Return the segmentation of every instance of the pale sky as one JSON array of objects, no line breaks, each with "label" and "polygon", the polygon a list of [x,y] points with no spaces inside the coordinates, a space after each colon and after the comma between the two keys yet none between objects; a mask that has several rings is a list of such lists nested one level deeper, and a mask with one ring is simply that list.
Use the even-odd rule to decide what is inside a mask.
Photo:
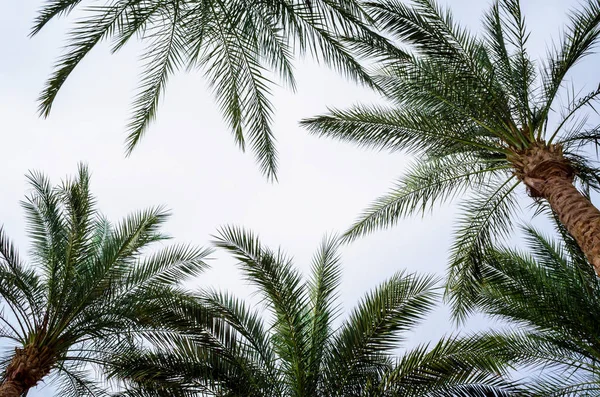
[{"label": "pale sky", "polygon": [[[378,103],[377,95],[346,81],[331,71],[308,60],[296,63],[297,93],[278,89],[274,98],[276,113],[275,129],[280,157],[279,183],[269,183],[261,174],[251,153],[242,153],[237,149],[200,72],[182,73],[171,79],[158,113],[158,118],[131,157],[124,157],[125,124],[130,113],[130,102],[137,84],[139,67],[135,44],[112,56],[105,45],[94,50],[73,74],[60,93],[49,119],[38,118],[36,99],[64,42],[67,23],[53,23],[33,40],[27,37],[36,11],[43,0],[6,1],[0,17],[0,37],[3,58],[0,67],[0,129],[2,140],[0,163],[0,222],[24,254],[28,248],[24,218],[19,203],[26,191],[25,175],[29,169],[42,170],[55,181],[74,173],[78,162],[87,162],[93,174],[92,185],[100,210],[115,222],[131,211],[163,203],[174,213],[166,228],[176,241],[207,245],[218,226],[226,224],[242,225],[259,233],[264,243],[275,247],[279,245],[295,257],[297,266],[306,274],[310,266],[310,258],[326,232],[343,231],[372,200],[388,190],[395,178],[401,175],[408,160],[404,155],[362,150],[351,145],[314,137],[298,126],[299,119],[326,112],[327,106],[344,108],[355,103]],[[427,216],[402,221],[397,227],[360,239],[342,250],[344,267],[341,300],[347,313],[364,293],[399,270],[444,275],[452,228],[453,210],[447,205]],[[550,37],[556,37],[565,19],[565,11],[578,3],[574,0],[521,0],[529,27],[533,32],[529,46],[532,53],[543,55]],[[199,278],[198,284],[224,288],[245,297],[252,290],[241,280],[232,260],[219,251],[214,257],[211,270]],[[455,330],[449,323],[447,310],[442,308],[435,312],[408,342],[409,346],[421,341],[434,340],[443,334]],[[457,19],[476,30],[489,1],[471,0],[447,0]],[[574,78],[576,87],[582,87],[587,76],[596,81],[598,61],[596,57],[587,61]],[[486,328],[490,322],[480,318],[471,322],[468,329]],[[52,396],[51,386],[29,395]]]}]

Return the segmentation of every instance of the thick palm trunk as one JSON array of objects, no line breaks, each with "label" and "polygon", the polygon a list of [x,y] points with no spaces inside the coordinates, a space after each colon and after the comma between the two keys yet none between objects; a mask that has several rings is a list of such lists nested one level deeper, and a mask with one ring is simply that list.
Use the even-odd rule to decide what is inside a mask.
[{"label": "thick palm trunk", "polygon": [[567,159],[562,155],[562,149],[558,146],[541,144],[536,147],[520,154],[520,160],[517,164],[518,174],[528,187],[531,196],[545,199],[557,215],[560,221],[574,238],[600,277],[600,212],[573,184],[574,171],[570,166]]},{"label": "thick palm trunk", "polygon": [[544,186],[539,190],[543,198],[547,200],[561,222],[575,239],[585,254],[599,276],[600,276],[600,211],[584,196],[578,191],[571,181],[565,178],[554,177],[545,181]]},{"label": "thick palm trunk", "polygon": [[16,347],[14,356],[6,369],[5,377],[0,387],[0,397],[18,397],[33,387],[45,376],[50,372],[51,367],[52,357],[49,353],[48,349],[44,348],[39,349],[35,346],[25,346],[24,350]]}]

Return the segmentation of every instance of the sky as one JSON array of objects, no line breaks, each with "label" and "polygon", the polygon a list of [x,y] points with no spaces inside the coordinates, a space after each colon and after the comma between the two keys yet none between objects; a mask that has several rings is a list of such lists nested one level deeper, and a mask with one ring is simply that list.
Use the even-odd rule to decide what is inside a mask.
[{"label": "sky", "polygon": [[[23,253],[28,249],[23,213],[19,204],[27,190],[25,175],[29,170],[41,170],[56,182],[75,173],[78,162],[87,163],[92,171],[92,188],[101,211],[114,221],[135,210],[163,203],[173,214],[165,229],[177,241],[207,246],[219,226],[230,224],[241,225],[258,233],[266,245],[280,246],[295,258],[295,265],[307,275],[311,257],[325,233],[343,232],[370,202],[389,189],[411,159],[401,154],[370,151],[308,134],[298,123],[300,119],[324,113],[328,107],[344,108],[356,103],[381,103],[377,94],[348,82],[330,70],[307,59],[296,62],[297,92],[277,88],[273,99],[276,111],[274,129],[280,156],[279,183],[271,183],[262,176],[251,154],[238,151],[201,72],[181,73],[171,78],[159,109],[158,118],[130,158],[124,155],[125,126],[138,80],[138,45],[133,45],[112,56],[107,45],[99,46],[83,61],[64,86],[48,119],[37,117],[37,97],[65,41],[69,21],[54,22],[32,40],[27,36],[42,0],[7,1],[0,16],[0,38],[2,53],[0,72],[0,222]],[[444,276],[455,212],[451,205],[436,209],[435,214],[403,220],[394,228],[362,238],[341,250],[344,265],[340,301],[347,314],[363,294],[399,270]],[[544,55],[549,38],[555,38],[566,18],[565,11],[578,3],[574,0],[522,0],[522,4],[532,35],[528,47],[534,55]],[[213,268],[192,283],[226,289],[246,298],[252,290],[239,276],[233,260],[218,251],[210,262]],[[448,309],[440,306],[407,342],[408,347],[457,330],[449,321]],[[479,29],[481,17],[490,2],[478,0],[447,0],[457,19],[474,30]],[[576,88],[594,83],[597,57],[580,67],[573,77]],[[479,316],[460,329],[469,331],[497,325]],[[52,386],[41,385],[30,396],[52,396]]]}]

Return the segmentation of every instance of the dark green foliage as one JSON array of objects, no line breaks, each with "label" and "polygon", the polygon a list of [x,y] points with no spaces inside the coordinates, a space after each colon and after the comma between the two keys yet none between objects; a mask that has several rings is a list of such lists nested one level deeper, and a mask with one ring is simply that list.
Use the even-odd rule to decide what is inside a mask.
[{"label": "dark green foliage", "polygon": [[39,13],[31,34],[36,34],[51,20],[76,10],[82,14],[68,34],[68,43],[40,97],[40,113],[47,117],[59,91],[79,62],[100,42],[111,41],[114,53],[136,37],[146,45],[141,57],[143,68],[139,90],[133,102],[133,112],[128,126],[127,151],[131,151],[138,143],[156,115],[159,100],[170,76],[177,71],[201,69],[205,73],[226,121],[233,132],[236,143],[243,149],[248,145],[252,148],[264,174],[271,178],[276,177],[277,163],[274,134],[271,128],[274,108],[270,98],[274,82],[271,78],[279,78],[288,88],[295,89],[293,66],[294,54],[303,55],[307,54],[335,68],[347,77],[368,85],[373,85],[372,79],[351,53],[352,40],[365,40],[385,49],[387,42],[369,29],[369,19],[356,0],[287,1],[215,0],[206,1],[190,0],[122,0],[97,2],[77,0],[47,0]]},{"label": "dark green foliage", "polygon": [[[60,396],[101,395],[106,394],[90,373],[91,367],[101,371],[104,365],[139,343],[159,339],[170,330],[168,324],[155,325],[152,321],[155,307],[176,304],[186,296],[178,283],[206,269],[204,259],[211,251],[187,245],[168,245],[149,253],[148,249],[169,238],[159,231],[169,214],[162,208],[153,208],[131,214],[115,226],[96,210],[96,202],[89,189],[89,172],[83,165],[76,176],[55,187],[40,173],[30,173],[29,180],[32,190],[23,202],[28,224],[28,234],[32,244],[30,252],[32,265],[28,265],[21,258],[4,231],[0,229],[0,336],[18,347],[33,346],[53,351],[52,374],[58,374]],[[15,353],[10,349],[0,359],[3,371]]]},{"label": "dark green foliage", "polygon": [[[508,234],[517,206],[516,196],[522,182],[515,176],[514,158],[528,149],[544,144],[561,147],[568,162],[575,172],[575,180],[585,192],[598,189],[600,171],[590,155],[590,148],[598,148],[599,126],[588,126],[585,110],[593,107],[600,94],[600,89],[578,96],[565,89],[567,74],[577,62],[592,52],[600,35],[600,1],[590,0],[572,14],[558,44],[549,51],[547,59],[538,69],[526,52],[528,33],[518,0],[495,0],[484,18],[483,35],[475,36],[454,21],[450,12],[439,7],[434,0],[414,0],[410,6],[399,0],[379,0],[366,3],[368,12],[380,28],[404,46],[393,53],[363,42],[364,54],[382,58],[382,68],[374,78],[393,107],[359,105],[347,110],[333,110],[328,114],[303,121],[303,125],[316,134],[354,143],[364,147],[415,154],[417,158],[389,193],[377,199],[345,234],[347,240],[393,225],[402,217],[428,211],[436,205],[458,198],[461,212],[451,251],[448,290],[457,318],[464,318],[468,312],[466,303],[477,288],[481,254],[486,247]],[[560,92],[566,92],[567,105],[561,108],[558,104]],[[558,123],[549,126],[549,115],[558,111]]]},{"label": "dark green foliage", "polygon": [[576,243],[560,229],[565,240],[555,241],[528,227],[525,231],[530,253],[504,248],[488,250],[482,268],[482,286],[474,305],[490,315],[508,322],[510,328],[517,330],[512,333],[497,336],[499,343],[507,350],[518,354],[517,364],[532,366],[535,372],[541,372],[539,378],[528,388],[542,396],[600,396],[600,281],[589,265]]},{"label": "dark green foliage", "polygon": [[507,362],[514,358],[500,349],[485,336],[477,335],[463,338],[449,337],[433,345],[421,345],[395,356],[405,337],[431,310],[438,295],[434,278],[401,273],[396,274],[366,295],[338,328],[336,320],[339,309],[336,301],[341,272],[336,239],[326,238],[314,258],[310,279],[305,282],[284,253],[263,247],[255,234],[230,226],[221,230],[215,244],[229,251],[238,261],[244,277],[256,287],[265,311],[254,311],[243,302],[229,294],[212,290],[203,291],[181,308],[166,307],[156,316],[182,324],[181,332],[156,348],[149,348],[127,356],[114,370],[114,375],[127,381],[130,387],[127,395],[186,396],[210,395],[225,396],[496,396],[523,395],[515,385],[503,379]]}]

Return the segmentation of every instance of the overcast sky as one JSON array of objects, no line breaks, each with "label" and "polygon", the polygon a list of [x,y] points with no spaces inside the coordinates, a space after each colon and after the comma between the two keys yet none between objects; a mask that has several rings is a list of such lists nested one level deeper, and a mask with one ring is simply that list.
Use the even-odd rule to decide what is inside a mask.
[{"label": "overcast sky", "polygon": [[[300,119],[324,112],[328,106],[344,107],[356,103],[374,103],[379,100],[375,94],[345,81],[333,72],[308,60],[298,62],[296,70],[298,89],[296,93],[278,90],[274,99],[276,114],[275,130],[280,154],[279,184],[269,183],[260,173],[251,153],[241,153],[236,147],[201,73],[180,74],[171,79],[158,113],[158,118],[131,157],[124,158],[125,125],[138,79],[139,65],[135,45],[112,56],[105,45],[96,49],[81,64],[61,91],[49,119],[40,119],[36,113],[36,99],[64,42],[67,23],[53,23],[33,40],[26,37],[41,0],[5,1],[0,18],[1,61],[0,66],[0,221],[23,253],[28,249],[23,215],[19,203],[27,189],[24,175],[31,169],[42,170],[55,181],[75,172],[77,163],[83,160],[93,172],[92,186],[101,210],[114,222],[131,211],[163,203],[174,213],[166,228],[176,241],[207,245],[218,226],[226,224],[243,225],[259,233],[265,243],[283,248],[296,259],[296,265],[304,272],[308,271],[312,254],[325,233],[344,230],[371,201],[386,191],[402,172],[409,159],[399,154],[378,153],[311,136],[297,125]],[[402,221],[398,227],[359,240],[342,250],[344,267],[341,301],[348,311],[364,293],[400,269],[444,275],[452,228],[453,210],[444,206],[430,216]],[[578,2],[572,0],[522,0],[529,28],[533,31],[529,46],[533,53],[543,55],[550,37],[556,37],[567,10]],[[210,270],[197,283],[225,288],[246,297],[250,290],[239,277],[232,260],[222,253],[216,253]],[[478,28],[482,13],[490,2],[480,0],[447,0],[457,18],[474,29]],[[451,330],[446,309],[435,312],[408,344],[434,339]],[[598,59],[594,58],[575,77],[576,86],[584,86],[586,74],[596,81]],[[485,320],[471,321],[470,329],[488,326]],[[50,386],[29,395],[52,396]]]}]

